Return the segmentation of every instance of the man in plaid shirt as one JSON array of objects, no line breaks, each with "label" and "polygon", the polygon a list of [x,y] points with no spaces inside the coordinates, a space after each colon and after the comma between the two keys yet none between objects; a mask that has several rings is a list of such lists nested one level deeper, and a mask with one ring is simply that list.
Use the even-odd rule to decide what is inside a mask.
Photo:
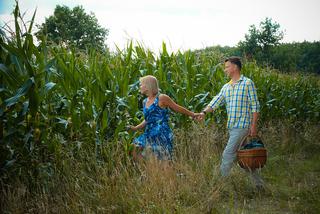
[{"label": "man in plaid shirt", "polygon": [[[230,82],[226,83],[222,88],[218,95],[215,96],[206,108],[202,111],[198,117],[199,120],[203,120],[207,112],[212,112],[221,105],[226,105],[228,118],[227,127],[229,131],[229,139],[222,155],[222,160],[220,168],[222,176],[228,176],[230,172],[233,163],[236,158],[236,152],[240,142],[246,135],[257,136],[257,123],[259,112],[259,107],[260,107],[255,86],[252,80],[240,74],[242,65],[239,57],[230,57],[225,60],[225,73],[231,78]],[[263,186],[263,182],[257,172],[251,172],[251,176],[255,184],[259,188]]]}]

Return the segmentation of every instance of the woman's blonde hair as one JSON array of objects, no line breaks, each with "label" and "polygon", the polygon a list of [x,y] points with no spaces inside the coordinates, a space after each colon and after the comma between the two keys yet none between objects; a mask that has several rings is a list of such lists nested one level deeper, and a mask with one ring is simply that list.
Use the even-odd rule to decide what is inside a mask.
[{"label": "woman's blonde hair", "polygon": [[155,77],[151,75],[148,75],[140,78],[140,82],[144,82],[146,84],[147,90],[152,92],[154,94],[158,94],[159,92],[159,86],[158,81]]}]

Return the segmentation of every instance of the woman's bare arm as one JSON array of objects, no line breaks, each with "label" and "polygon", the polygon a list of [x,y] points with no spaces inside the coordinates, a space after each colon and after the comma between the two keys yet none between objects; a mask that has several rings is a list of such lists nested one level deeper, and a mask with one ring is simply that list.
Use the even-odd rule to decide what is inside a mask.
[{"label": "woman's bare arm", "polygon": [[162,94],[159,97],[159,103],[160,107],[168,107],[174,111],[179,113],[187,115],[193,117],[195,116],[195,113],[189,110],[184,107],[179,105],[172,100],[168,95]]},{"label": "woman's bare arm", "polygon": [[144,119],[139,125],[135,126],[131,126],[130,129],[134,131],[141,129],[143,129],[145,127],[146,123],[146,122]]}]

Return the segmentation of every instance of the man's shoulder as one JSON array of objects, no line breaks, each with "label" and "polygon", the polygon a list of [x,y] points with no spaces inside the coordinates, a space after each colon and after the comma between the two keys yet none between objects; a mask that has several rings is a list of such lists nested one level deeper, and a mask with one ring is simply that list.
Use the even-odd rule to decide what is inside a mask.
[{"label": "man's shoulder", "polygon": [[249,78],[247,77],[242,75],[242,80],[244,84],[249,85],[253,83],[253,81]]},{"label": "man's shoulder", "polygon": [[232,81],[230,81],[226,83],[222,86],[221,90],[224,90],[232,84],[230,82]]},{"label": "man's shoulder", "polygon": [[230,80],[224,84],[223,87],[223,88],[228,86],[232,85],[232,80]]}]

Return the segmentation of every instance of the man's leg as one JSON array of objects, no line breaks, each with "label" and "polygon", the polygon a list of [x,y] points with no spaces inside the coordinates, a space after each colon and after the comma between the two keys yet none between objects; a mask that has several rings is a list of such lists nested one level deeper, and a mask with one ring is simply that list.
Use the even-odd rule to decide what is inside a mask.
[{"label": "man's leg", "polygon": [[233,163],[236,158],[236,152],[239,146],[240,141],[248,134],[248,129],[230,129],[229,132],[229,139],[227,144],[223,152],[222,157],[222,161],[220,167],[221,172],[222,176],[228,176],[229,174]]}]

